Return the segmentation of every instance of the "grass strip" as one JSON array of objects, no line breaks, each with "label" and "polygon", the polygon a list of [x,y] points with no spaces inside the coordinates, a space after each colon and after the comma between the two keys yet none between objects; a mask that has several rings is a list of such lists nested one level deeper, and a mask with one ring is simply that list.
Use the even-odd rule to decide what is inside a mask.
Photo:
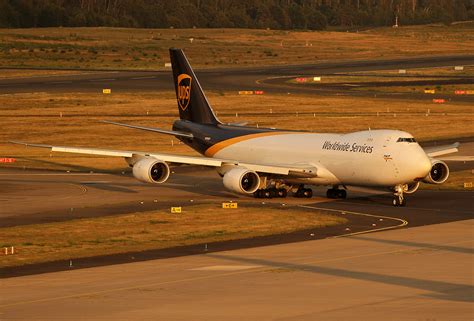
[{"label": "grass strip", "polygon": [[249,238],[253,237],[287,233],[312,228],[319,228],[346,223],[346,219],[331,215],[314,212],[307,212],[293,208],[261,208],[242,206],[236,209],[224,209],[217,205],[200,205],[184,207],[181,214],[171,214],[169,210],[162,210],[113,216],[72,220],[63,222],[28,225],[0,229],[0,248],[14,246],[16,255],[0,255],[0,267],[15,266],[59,260],[165,248],[211,242]]}]

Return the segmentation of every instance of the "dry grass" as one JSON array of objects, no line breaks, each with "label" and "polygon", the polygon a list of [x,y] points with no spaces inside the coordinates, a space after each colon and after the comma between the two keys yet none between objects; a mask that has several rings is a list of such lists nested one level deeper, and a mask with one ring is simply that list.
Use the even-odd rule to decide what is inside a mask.
[{"label": "dry grass", "polygon": [[355,75],[360,74],[365,74],[379,76],[394,76],[400,78],[422,76],[424,77],[429,76],[433,76],[436,78],[440,76],[465,76],[474,77],[474,66],[462,66],[465,68],[462,70],[455,70],[454,67],[441,67],[419,68],[407,69],[405,74],[400,74],[398,69],[396,70],[371,71],[363,72],[357,72],[351,73]]},{"label": "dry grass", "polygon": [[2,69],[0,73],[0,79],[6,79],[32,77],[58,76],[86,74],[88,72],[82,71],[76,71],[54,70],[29,70],[15,69],[11,70],[7,69]]},{"label": "dry grass", "polygon": [[313,81],[312,77],[306,78],[306,82],[298,82],[296,77],[287,81],[293,84],[307,85],[317,87],[326,84],[345,84],[358,85],[351,88],[353,90],[365,90],[380,92],[393,92],[416,93],[423,93],[425,89],[435,89],[436,93],[449,94],[454,94],[454,90],[462,90],[466,91],[474,89],[474,85],[470,84],[442,85],[418,86],[407,85],[405,86],[368,86],[364,83],[377,82],[377,83],[392,82],[401,82],[442,80],[460,77],[466,78],[466,84],[469,78],[474,78],[474,66],[465,66],[463,71],[456,71],[453,67],[429,68],[420,68],[408,70],[406,74],[399,74],[398,70],[375,71],[369,72],[357,72],[331,75],[321,77],[321,81]]},{"label": "dry grass", "polygon": [[[100,123],[100,119],[165,128],[170,128],[177,115],[176,101],[173,93],[134,93],[106,95],[85,93],[67,94],[26,93],[0,95],[2,110],[0,117],[0,157],[16,157],[18,162],[9,166],[56,169],[81,170],[122,170],[127,166],[122,159],[55,153],[50,155],[48,150],[22,147],[5,143],[12,140],[61,145],[82,146],[129,150],[136,150],[188,154],[196,153],[170,136],[119,127]],[[376,100],[365,98],[357,98],[280,95],[242,96],[233,93],[217,94],[210,93],[209,98],[221,120],[225,122],[247,121],[253,126],[308,130],[318,132],[348,132],[358,130],[384,128],[401,129],[412,133],[421,141],[426,140],[474,136],[472,125],[474,118],[473,105],[449,103],[441,105],[415,101]]]},{"label": "dry grass", "polygon": [[357,87],[353,89],[358,90],[385,93],[424,93],[425,90],[435,90],[435,94],[427,94],[434,96],[431,98],[438,98],[434,95],[439,94],[449,94],[454,95],[457,90],[467,91],[474,92],[474,85],[470,84],[464,84],[460,85],[447,85],[413,86],[388,86],[366,87]]},{"label": "dry grass", "polygon": [[287,233],[299,230],[329,226],[346,223],[346,219],[321,213],[302,211],[292,208],[260,208],[242,207],[235,209],[223,209],[216,205],[201,205],[199,206],[185,207],[182,214],[171,214],[165,210],[98,218],[73,220],[65,222],[30,225],[0,229],[0,247],[15,246],[17,254],[10,256],[0,256],[0,266],[13,266],[58,260],[163,248],[268,235]]},{"label": "dry grass", "polygon": [[126,69],[160,69],[169,60],[168,48],[172,47],[185,48],[193,66],[198,67],[262,65],[281,64],[312,63],[326,60],[384,58],[420,55],[469,54],[474,51],[474,36],[472,24],[451,26],[415,26],[396,28],[379,28],[361,32],[313,32],[270,30],[224,29],[134,29],[112,28],[52,28],[30,29],[0,29],[0,66],[27,67]]},{"label": "dry grass", "polygon": [[[407,70],[405,74],[400,74],[398,69],[396,70],[370,71],[342,73],[322,77],[321,81],[315,82],[310,78],[307,79],[308,82],[315,85],[323,83],[346,83],[344,82],[357,83],[371,81],[381,82],[402,81],[432,80],[439,79],[446,79],[450,77],[454,78],[459,77],[468,77],[470,78],[474,77],[474,66],[462,66],[465,68],[461,71],[457,71],[452,67],[415,68]],[[291,79],[290,82],[297,83],[296,79]]]}]

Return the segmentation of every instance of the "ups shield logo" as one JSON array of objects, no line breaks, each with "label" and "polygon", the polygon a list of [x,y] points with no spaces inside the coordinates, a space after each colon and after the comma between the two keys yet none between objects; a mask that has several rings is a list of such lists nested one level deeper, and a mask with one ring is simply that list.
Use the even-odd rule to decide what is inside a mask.
[{"label": "ups shield logo", "polygon": [[191,86],[192,80],[191,76],[190,76],[186,74],[180,74],[177,79],[178,97],[178,102],[179,106],[183,111],[186,110],[190,102]]}]

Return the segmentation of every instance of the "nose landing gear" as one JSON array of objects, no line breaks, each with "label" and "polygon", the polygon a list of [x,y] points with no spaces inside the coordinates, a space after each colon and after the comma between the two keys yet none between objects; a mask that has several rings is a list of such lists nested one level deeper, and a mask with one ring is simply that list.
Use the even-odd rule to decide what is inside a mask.
[{"label": "nose landing gear", "polygon": [[406,187],[406,185],[398,185],[393,189],[395,190],[394,195],[392,202],[393,206],[400,207],[402,207],[406,205],[406,200],[404,197],[404,190]]}]

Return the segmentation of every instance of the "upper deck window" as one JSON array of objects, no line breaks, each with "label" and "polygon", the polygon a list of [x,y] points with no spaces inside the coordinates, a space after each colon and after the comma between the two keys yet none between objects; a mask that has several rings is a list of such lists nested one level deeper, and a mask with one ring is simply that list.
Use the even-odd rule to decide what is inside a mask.
[{"label": "upper deck window", "polygon": [[414,143],[416,142],[415,138],[405,138],[402,137],[398,138],[397,142],[405,142]]}]

